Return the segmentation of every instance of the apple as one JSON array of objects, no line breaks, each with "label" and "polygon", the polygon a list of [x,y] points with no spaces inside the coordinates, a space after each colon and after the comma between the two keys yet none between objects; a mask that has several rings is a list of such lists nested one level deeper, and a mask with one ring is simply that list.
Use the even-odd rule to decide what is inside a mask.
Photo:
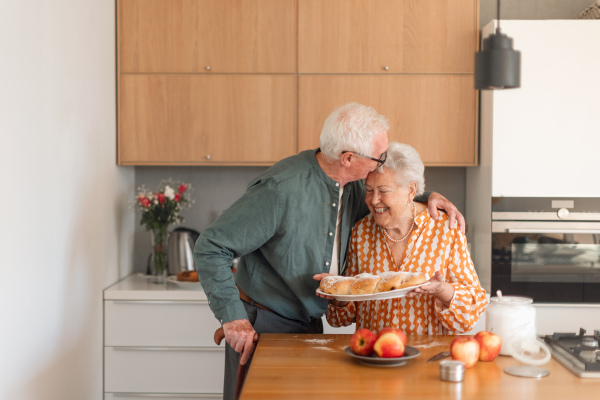
[{"label": "apple", "polygon": [[373,348],[375,343],[377,339],[377,335],[368,329],[364,328],[359,329],[352,335],[350,344],[353,352],[358,355],[366,356],[370,356],[373,352]]},{"label": "apple", "polygon": [[400,357],[404,354],[405,350],[405,346],[402,340],[399,335],[394,332],[386,332],[379,336],[376,341],[374,346],[374,350],[377,355],[381,358],[393,358]]},{"label": "apple", "polygon": [[479,344],[480,348],[479,361],[491,361],[495,359],[498,355],[500,351],[502,346],[502,342],[501,338],[497,335],[493,333],[485,331],[481,331],[476,334],[474,338]]},{"label": "apple", "polygon": [[378,337],[388,332],[392,332],[399,336],[405,346],[406,346],[407,340],[407,336],[405,332],[401,329],[398,329],[390,327],[385,327],[378,333]]},{"label": "apple", "polygon": [[459,336],[452,341],[450,348],[451,356],[453,360],[461,361],[465,364],[465,368],[470,368],[474,366],[479,359],[480,347],[478,341],[471,337],[463,336]]}]

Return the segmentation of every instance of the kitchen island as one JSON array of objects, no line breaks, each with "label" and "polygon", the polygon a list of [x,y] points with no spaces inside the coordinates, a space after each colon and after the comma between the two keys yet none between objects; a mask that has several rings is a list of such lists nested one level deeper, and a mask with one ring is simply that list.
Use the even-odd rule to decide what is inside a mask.
[{"label": "kitchen island", "polygon": [[439,362],[426,362],[430,357],[449,348],[454,336],[409,336],[407,345],[419,349],[421,355],[409,361],[404,365],[395,367],[374,367],[361,364],[344,353],[344,348],[349,346],[351,334],[314,335],[262,334],[260,339],[239,400],[266,399],[341,399],[345,400],[398,399],[456,399],[515,400],[520,399],[535,400],[586,398],[596,398],[600,392],[600,379],[580,378],[571,373],[554,359],[542,367],[550,371],[549,375],[543,378],[526,378],[509,375],[503,371],[507,366],[523,365],[512,357],[500,356],[491,362],[478,362],[473,368],[466,370],[463,382],[453,383],[440,380]]}]

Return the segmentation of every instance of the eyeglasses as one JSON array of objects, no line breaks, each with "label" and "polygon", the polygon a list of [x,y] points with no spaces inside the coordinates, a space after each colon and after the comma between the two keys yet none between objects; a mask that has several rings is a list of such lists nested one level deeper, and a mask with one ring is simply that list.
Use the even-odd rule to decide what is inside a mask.
[{"label": "eyeglasses", "polygon": [[375,161],[378,163],[377,167],[381,167],[385,162],[387,157],[387,151],[383,153],[382,154],[379,159],[363,155],[359,153],[352,151],[342,151],[342,155],[343,154],[350,152],[355,154],[361,157]]}]

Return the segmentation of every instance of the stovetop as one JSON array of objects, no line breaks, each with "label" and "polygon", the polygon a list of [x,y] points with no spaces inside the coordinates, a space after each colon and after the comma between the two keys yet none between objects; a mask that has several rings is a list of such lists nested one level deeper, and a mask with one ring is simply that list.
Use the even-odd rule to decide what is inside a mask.
[{"label": "stovetop", "polygon": [[578,333],[557,333],[545,336],[544,341],[550,346],[553,356],[563,365],[576,375],[581,377],[600,378],[600,330],[595,330],[593,335],[586,335],[586,331],[582,328]]}]

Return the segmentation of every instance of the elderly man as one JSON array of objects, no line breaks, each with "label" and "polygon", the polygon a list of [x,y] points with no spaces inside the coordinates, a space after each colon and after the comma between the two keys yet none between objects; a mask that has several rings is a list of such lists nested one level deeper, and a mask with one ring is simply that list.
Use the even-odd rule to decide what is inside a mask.
[{"label": "elderly man", "polygon": [[[196,243],[194,257],[201,284],[208,297],[211,309],[223,326],[226,342],[226,357],[224,399],[233,399],[238,364],[250,363],[255,333],[323,333],[322,318],[329,302],[314,293],[319,284],[312,276],[322,273],[341,274],[345,267],[345,256],[351,229],[356,222],[370,212],[364,202],[365,189],[363,179],[385,161],[388,139],[389,121],[370,107],[351,103],[334,110],[327,119],[322,130],[319,149],[306,151],[280,161],[250,183],[245,194],[220,216],[200,237]],[[437,216],[436,208],[446,209],[453,225],[458,218],[462,230],[465,221],[453,205],[440,195],[432,194],[429,198],[430,213]],[[241,257],[235,277],[231,270],[234,257]]]}]

